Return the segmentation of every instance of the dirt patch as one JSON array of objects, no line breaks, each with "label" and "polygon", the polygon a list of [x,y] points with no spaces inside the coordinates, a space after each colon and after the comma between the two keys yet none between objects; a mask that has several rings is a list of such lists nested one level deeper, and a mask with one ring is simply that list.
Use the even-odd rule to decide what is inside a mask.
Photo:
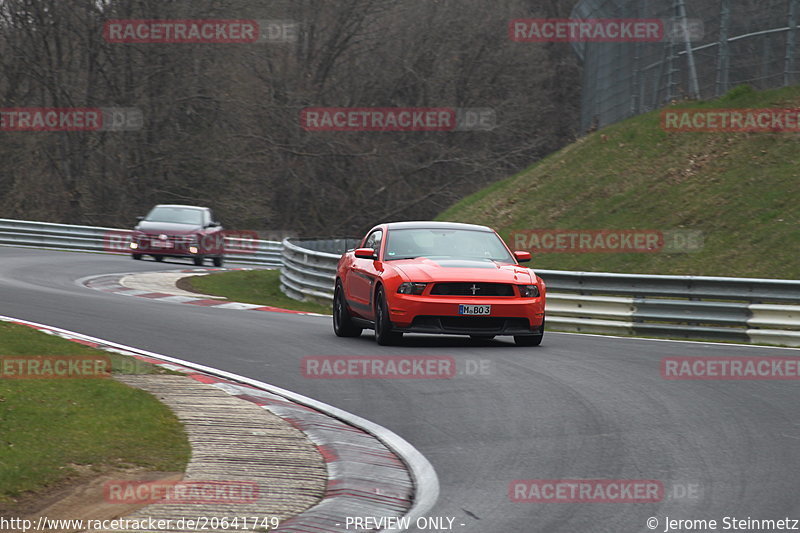
[{"label": "dirt patch", "polygon": [[[99,474],[92,472],[90,468],[71,465],[79,474],[39,493],[25,494],[10,504],[0,504],[0,516],[8,518],[19,518],[31,520],[35,523],[40,518],[71,520],[102,520],[118,518],[129,514],[145,506],[145,504],[113,504],[105,501],[104,486],[109,481],[178,481],[183,478],[183,473],[146,471],[142,469],[130,469],[109,471]],[[19,533],[19,530],[0,529],[0,533]],[[75,532],[81,530],[73,529],[62,529],[58,532]]]}]

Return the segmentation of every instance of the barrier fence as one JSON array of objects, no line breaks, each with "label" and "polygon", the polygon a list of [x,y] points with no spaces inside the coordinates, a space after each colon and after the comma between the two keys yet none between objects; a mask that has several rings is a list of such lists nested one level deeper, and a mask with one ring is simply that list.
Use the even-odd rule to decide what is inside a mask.
[{"label": "barrier fence", "polygon": [[[128,230],[102,227],[69,225],[8,219],[0,219],[0,244],[30,247],[41,247],[68,250],[114,253],[131,253],[129,246],[132,231]],[[226,261],[238,264],[253,264],[276,268],[281,266],[281,242],[225,237]]]},{"label": "barrier fence", "polygon": [[[800,347],[800,280],[650,275],[537,270],[548,287],[546,308],[548,328],[562,331],[787,345]],[[281,290],[293,299],[326,302],[332,301],[337,262],[343,252],[358,246],[358,239],[342,238],[338,239],[285,239],[281,241],[249,241],[248,253],[227,254],[226,261],[281,269]],[[124,253],[131,231],[119,229],[0,219],[0,244],[91,252]]]},{"label": "barrier fence", "polygon": [[[667,276],[540,270],[536,273],[544,279],[548,289],[546,307],[548,329],[575,332],[677,338],[800,346],[800,280],[782,280],[689,276]],[[337,239],[332,241],[284,239],[283,246],[282,290],[292,298],[328,302],[332,301],[337,261],[343,251],[358,246],[358,240]]]},{"label": "barrier fence", "polygon": [[571,13],[571,19],[625,19],[662,20],[669,23],[666,38],[652,42],[621,39],[617,42],[573,42],[572,47],[582,63],[582,92],[581,131],[589,131],[686,99],[705,99],[721,96],[735,86],[746,84],[760,90],[794,85],[798,80],[798,32],[800,20],[800,0],[579,0]]}]

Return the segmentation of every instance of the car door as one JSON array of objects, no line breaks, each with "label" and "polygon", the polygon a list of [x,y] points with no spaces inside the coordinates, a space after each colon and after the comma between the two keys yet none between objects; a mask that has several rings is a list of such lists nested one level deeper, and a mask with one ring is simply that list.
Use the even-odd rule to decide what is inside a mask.
[{"label": "car door", "polygon": [[[354,258],[347,277],[349,285],[348,291],[348,299],[351,306],[361,314],[372,317],[372,298],[373,290],[376,280],[380,273],[376,266],[379,262],[372,259]],[[376,229],[367,236],[363,247],[375,249],[376,254],[380,254],[383,237],[383,229]]]}]

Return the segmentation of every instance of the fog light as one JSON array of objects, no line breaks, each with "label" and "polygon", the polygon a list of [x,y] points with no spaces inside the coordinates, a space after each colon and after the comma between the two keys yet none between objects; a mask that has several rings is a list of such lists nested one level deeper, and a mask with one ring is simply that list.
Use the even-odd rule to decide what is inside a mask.
[{"label": "fog light", "polygon": [[194,246],[190,246],[189,249],[190,253],[195,254],[199,253],[198,252],[198,248]]},{"label": "fog light", "polygon": [[130,248],[134,250],[138,249],[139,245],[137,244],[139,243],[133,242],[130,243]]}]

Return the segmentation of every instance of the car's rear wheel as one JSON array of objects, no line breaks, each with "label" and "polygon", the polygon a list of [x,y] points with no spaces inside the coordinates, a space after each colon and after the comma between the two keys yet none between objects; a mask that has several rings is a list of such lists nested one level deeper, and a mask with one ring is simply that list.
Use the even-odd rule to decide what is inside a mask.
[{"label": "car's rear wheel", "polygon": [[157,262],[161,262],[164,260],[164,256],[158,255],[154,255],[153,257]]},{"label": "car's rear wheel", "polygon": [[344,298],[343,288],[341,282],[337,282],[334,295],[333,306],[333,322],[335,334],[340,337],[356,337],[360,336],[363,330],[354,324]]},{"label": "car's rear wheel", "polygon": [[545,326],[543,322],[539,329],[539,333],[535,335],[523,336],[514,336],[515,342],[518,346],[539,346],[543,340],[544,330]]},{"label": "car's rear wheel", "polygon": [[398,343],[402,338],[403,333],[394,331],[389,317],[388,307],[386,301],[383,288],[381,286],[377,292],[375,302],[376,315],[375,320],[375,338],[378,344],[383,346],[392,345]]},{"label": "car's rear wheel", "polygon": [[224,257],[222,256],[218,256],[213,258],[213,265],[216,267],[222,267],[224,263]]},{"label": "car's rear wheel", "polygon": [[193,260],[194,265],[197,266],[202,266],[203,264],[203,257],[194,257]]},{"label": "car's rear wheel", "polygon": [[133,253],[135,254],[131,254],[132,259],[135,260],[141,260],[142,258],[142,254],[141,254]]}]

